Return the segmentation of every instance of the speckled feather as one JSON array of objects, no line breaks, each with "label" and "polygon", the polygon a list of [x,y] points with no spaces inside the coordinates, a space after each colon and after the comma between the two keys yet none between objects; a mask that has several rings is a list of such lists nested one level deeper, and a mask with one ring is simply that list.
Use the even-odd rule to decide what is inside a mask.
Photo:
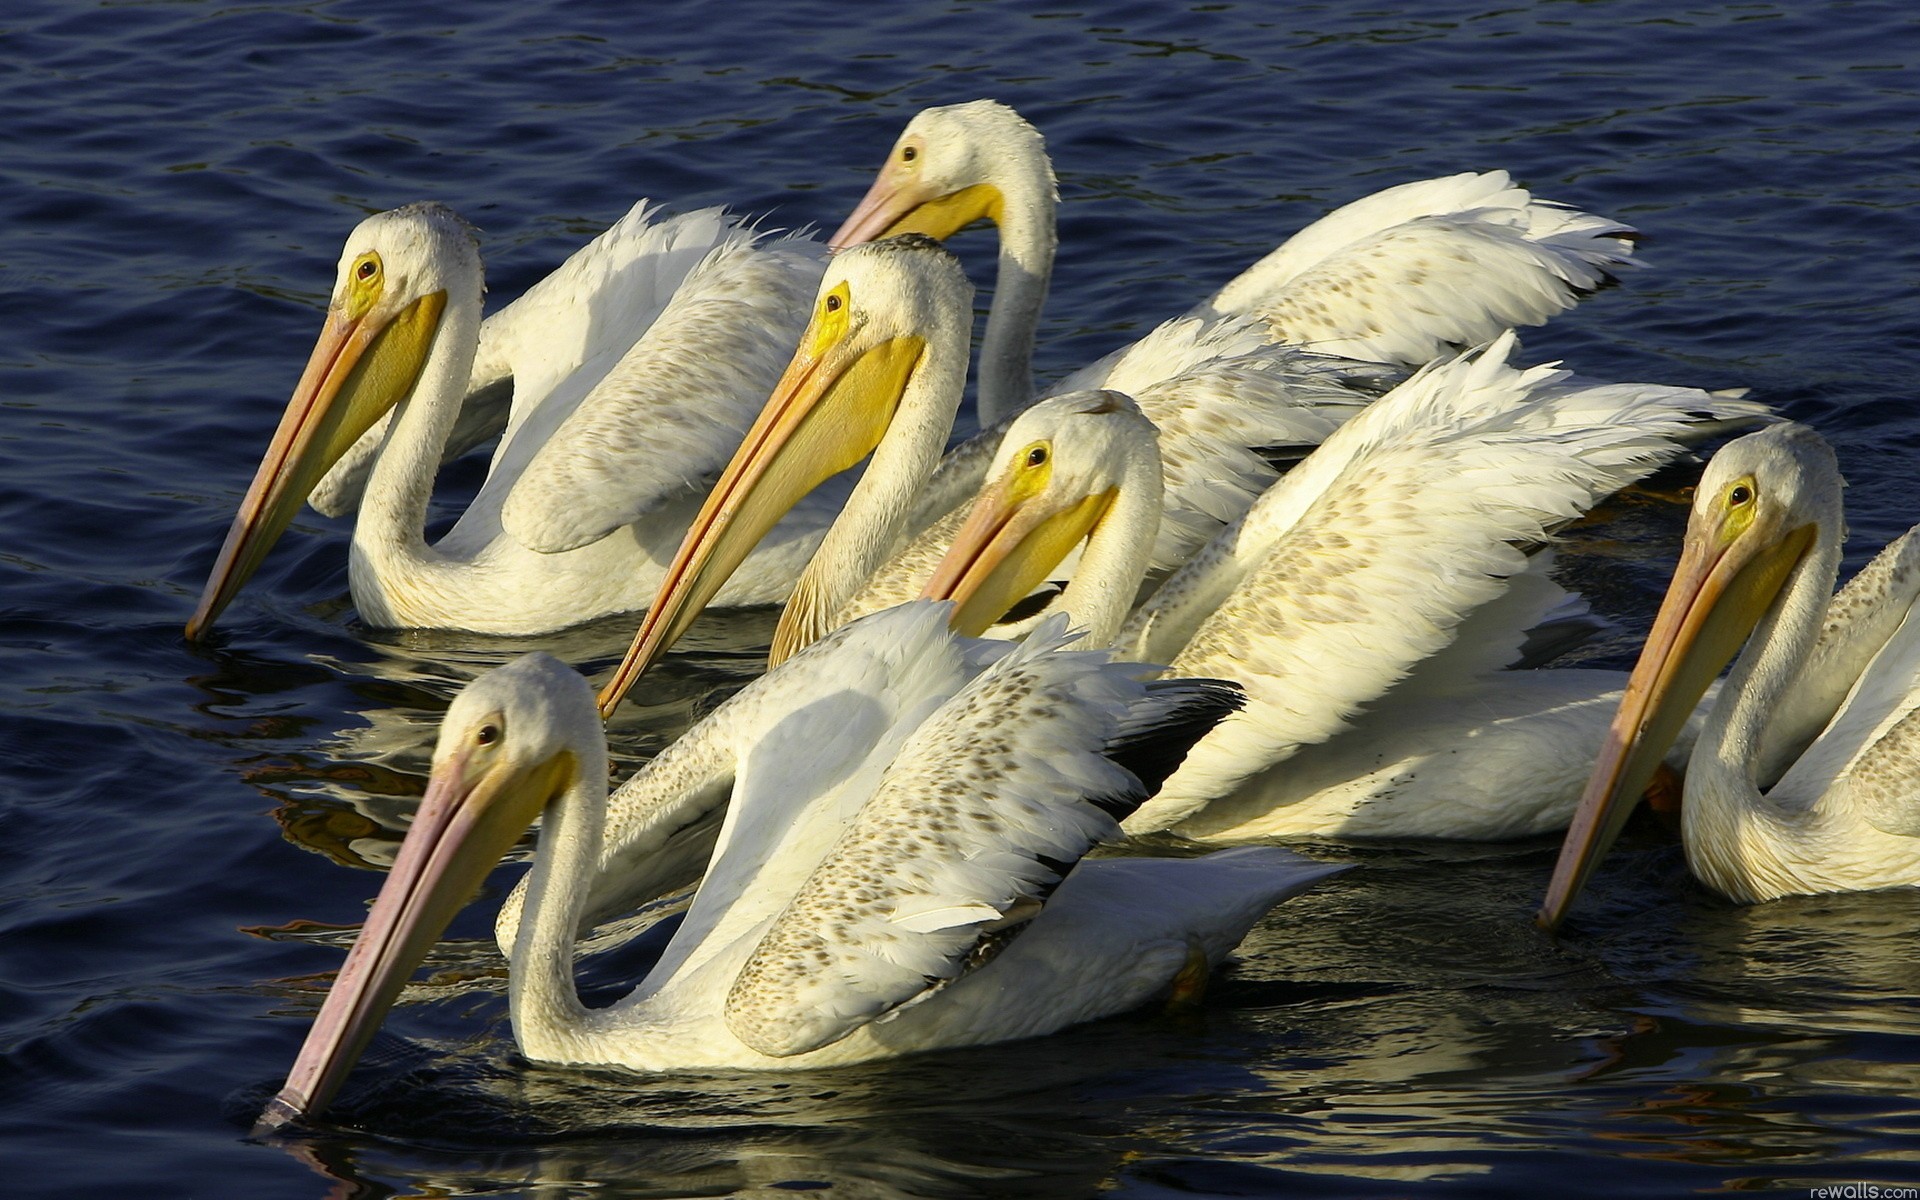
[{"label": "speckled feather", "polygon": [[1787,811],[1811,809],[1828,789],[1838,789],[1847,799],[1839,808],[1858,812],[1859,818],[1882,833],[1915,840],[1911,855],[1920,869],[1920,720],[1912,716],[1920,704],[1920,624],[1912,610],[1920,595],[1920,531],[1911,530],[1885,548],[1832,599],[1823,622],[1821,636],[1793,688],[1770,721],[1768,745],[1773,748],[1779,727],[1789,728],[1803,708],[1820,705],[1846,679],[1854,680],[1841,702],[1825,704],[1827,713],[1839,708],[1767,794],[1771,802]]},{"label": "speckled feather", "polygon": [[[1157,574],[1176,568],[1248,507],[1279,476],[1262,452],[1314,447],[1400,377],[1396,369],[1256,342],[1249,349],[1238,342],[1220,342],[1236,352],[1205,359],[1174,377],[1146,384],[1134,399],[1158,429],[1163,476],[1163,505],[1149,569]],[[1009,419],[948,453],[931,484],[947,510],[937,513],[924,501],[914,519],[926,523],[877,570],[834,619],[837,625],[918,596],[953,541],[997,457]],[[1025,630],[1028,622],[1017,622],[997,631],[1006,637]],[[1055,575],[1069,579],[1076,563],[1070,559]]]},{"label": "speckled feather", "polygon": [[1399,185],[1348,204],[1308,226],[1214,295],[1204,311],[1260,315],[1269,322],[1274,336],[1327,353],[1418,366],[1447,351],[1486,342],[1508,328],[1542,323],[1637,260],[1632,257],[1631,227],[1556,202],[1536,200],[1502,171],[1462,174]]},{"label": "speckled feather", "polygon": [[1674,435],[1710,397],[1698,391],[1630,385],[1580,389],[1554,368],[1513,369],[1504,362],[1513,345],[1510,335],[1486,350],[1425,371],[1341,430],[1139,610],[1120,639],[1127,652],[1182,674],[1221,675],[1247,685],[1250,704],[1201,743],[1164,789],[1128,823],[1131,831],[1174,824],[1305,746],[1327,740],[1422,661],[1449,645],[1466,615],[1503,593],[1506,578],[1525,568],[1521,548],[1605,495],[1682,450]]},{"label": "speckled feather", "polygon": [[1506,363],[1518,344],[1510,332],[1480,351],[1428,366],[1328,437],[1325,443],[1261,496],[1244,515],[1199,550],[1137,610],[1116,645],[1141,661],[1170,662],[1192,639],[1202,620],[1218,609],[1274,546],[1351,466],[1386,448],[1419,458],[1423,440],[1457,438],[1470,426],[1474,437],[1510,434],[1515,453],[1524,453],[1529,435],[1560,430],[1585,430],[1578,455],[1586,489],[1595,497],[1618,489],[1678,454],[1696,422],[1703,418],[1759,422],[1771,416],[1764,405],[1693,389],[1644,384],[1585,384],[1550,364],[1517,370]]},{"label": "speckled feather", "polygon": [[[1217,963],[1267,908],[1336,870],[1272,848],[1180,861],[1124,859],[1091,862],[1058,877],[1145,789],[1114,761],[1166,760],[1233,702],[1234,692],[1210,681],[1145,684],[1102,654],[1061,650],[1069,640],[1056,620],[1023,646],[955,637],[947,631],[945,606],[923,602],[889,610],[834,632],[738,694],[627,787],[600,821],[612,843],[637,847],[699,806],[668,793],[703,788],[732,761],[736,784],[712,863],[686,916],[654,968],[626,1000],[588,1011],[565,997],[572,965],[553,940],[570,935],[578,907],[541,914],[547,904],[586,904],[578,879],[596,896],[609,886],[599,876],[629,865],[616,849],[590,859],[591,840],[553,832],[583,827],[577,812],[549,813],[533,878],[546,881],[527,907],[538,945],[522,936],[515,950],[514,1024],[523,1052],[536,1060],[617,1064],[640,1069],[797,1067],[849,1062],[1039,1034],[1142,1004],[1165,990],[1196,955]],[[598,735],[585,696],[579,736]]]},{"label": "speckled feather", "polygon": [[1092,844],[1119,832],[1106,803],[1144,797],[1138,781],[1099,753],[1116,731],[1115,711],[1144,694],[1124,669],[1108,665],[1103,654],[1064,652],[1065,622],[1056,619],[961,690],[907,739],[858,817],[800,888],[742,968],[727,998],[728,1025],[746,1044],[780,1057],[815,1049],[959,972],[983,932],[1024,901],[1040,898]]},{"label": "speckled feather", "polygon": [[821,263],[817,245],[786,238],[764,243],[738,229],[691,270],[668,307],[536,453],[512,486],[501,513],[506,532],[531,548],[552,554],[585,544],[635,520],[673,494],[712,484],[772,389],[803,328]]}]

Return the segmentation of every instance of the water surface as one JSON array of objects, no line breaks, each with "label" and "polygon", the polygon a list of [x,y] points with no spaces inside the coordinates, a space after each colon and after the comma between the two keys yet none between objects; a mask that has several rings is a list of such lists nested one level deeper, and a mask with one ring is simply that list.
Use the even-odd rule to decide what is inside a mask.
[{"label": "water surface", "polygon": [[[530,1066],[514,1053],[485,914],[467,917],[320,1130],[278,1145],[246,1140],[251,1113],[284,1073],[315,1005],[420,789],[433,723],[462,680],[533,645],[603,669],[632,632],[623,618],[528,642],[366,630],[346,597],[346,525],[304,514],[204,648],[179,631],[316,330],[341,239],[365,212],[431,197],[479,226],[495,300],[516,294],[642,195],[678,210],[726,201],[783,226],[835,226],[919,106],[997,96],[1042,127],[1061,175],[1063,251],[1041,340],[1041,373],[1059,374],[1188,305],[1327,207],[1408,178],[1502,166],[1542,193],[1640,226],[1650,267],[1526,339],[1526,352],[1603,378],[1746,387],[1832,438],[1849,478],[1850,565],[1920,516],[1913,381],[1920,370],[1919,18],[1903,3],[1140,3],[692,4],[89,3],[15,0],[0,15],[0,595],[6,611],[0,873],[0,1150],[9,1194],[60,1196],[576,1195],[1119,1196],[1643,1194],[1917,1182],[1916,894],[1896,892],[1730,907],[1688,881],[1676,847],[1643,837],[1609,866],[1569,937],[1550,943],[1529,926],[1554,845],[1307,847],[1360,868],[1271,916],[1197,1014],[1130,1016],[1032,1043],[796,1076],[637,1076]],[[1624,666],[1662,587],[1682,518],[1643,497],[1581,535],[1567,571],[1623,629],[1591,654]],[[754,671],[771,618],[750,613],[704,623],[613,729],[624,771]],[[957,243],[984,283],[989,236]],[[588,985],[612,988],[620,966],[597,964]]]}]

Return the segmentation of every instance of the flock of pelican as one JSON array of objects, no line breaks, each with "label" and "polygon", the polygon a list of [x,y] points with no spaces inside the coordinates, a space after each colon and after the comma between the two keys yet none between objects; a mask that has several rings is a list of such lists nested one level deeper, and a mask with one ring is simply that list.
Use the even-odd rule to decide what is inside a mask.
[{"label": "flock of pelican", "polygon": [[[1843,532],[1838,465],[1819,435],[1731,392],[1587,381],[1556,365],[1517,366],[1513,327],[1545,321],[1634,262],[1629,227],[1530,195],[1499,171],[1404,183],[1329,213],[1187,312],[1037,396],[1030,362],[1055,250],[1053,173],[1039,133],[1005,105],[982,101],[921,112],[829,245],[763,233],[715,209],[663,220],[644,203],[517,301],[483,322],[481,262],[470,229],[446,207],[420,203],[367,218],[347,239],[324,326],[186,629],[204,638],[304,502],[354,519],[348,580],[367,624],[530,635],[618,612],[645,612],[629,653],[601,692],[551,657],[532,653],[469,684],[445,713],[425,800],[261,1131],[321,1113],[429,947],[518,838],[538,823],[538,857],[498,918],[515,1040],[531,1060],[648,1069],[806,1067],[1036,1035],[1196,989],[1263,913],[1338,869],[1265,845],[1184,858],[1083,857],[1104,842],[1153,830],[1212,844],[1295,836],[1505,838],[1570,829],[1538,921],[1557,928],[1641,795],[1681,784],[1680,827],[1693,874],[1734,900],[1920,883],[1920,641],[1906,617],[1920,589],[1920,540],[1908,533],[1834,596]],[[1632,674],[1535,665],[1586,627],[1583,606],[1550,579],[1554,531],[1702,442],[1758,426],[1715,453],[1699,483],[1676,575]],[[609,795],[603,719],[706,607],[785,604],[762,674]],[[698,885],[659,961],[624,1001],[589,1010],[572,977],[582,931],[692,882]],[[942,240],[984,218],[1000,233],[997,279],[976,372],[982,434],[948,448],[969,373],[974,290]],[[440,462],[497,439],[487,479],[451,531],[427,545],[426,508]]]}]

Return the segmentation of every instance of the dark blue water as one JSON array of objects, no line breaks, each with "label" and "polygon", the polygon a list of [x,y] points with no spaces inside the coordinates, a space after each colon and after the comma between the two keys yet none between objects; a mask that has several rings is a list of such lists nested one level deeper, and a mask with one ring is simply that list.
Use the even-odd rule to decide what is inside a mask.
[{"label": "dark blue water", "polygon": [[[528,644],[362,629],[345,594],[346,526],[305,515],[202,649],[179,631],[314,335],[341,239],[364,212],[430,197],[450,203],[481,227],[494,297],[511,297],[643,195],[683,208],[727,201],[786,225],[837,225],[906,119],[922,105],[997,96],[1043,128],[1063,180],[1063,253],[1041,346],[1043,371],[1075,366],[1199,297],[1325,208],[1394,182],[1470,168],[1506,167],[1543,193],[1641,226],[1652,265],[1526,341],[1597,377],[1747,387],[1832,437],[1850,479],[1851,563],[1919,517],[1920,18],[1907,3],[1386,0],[1366,4],[702,3],[8,3],[0,13],[0,740],[0,1193],[41,1196],[597,1195],[1194,1196],[1457,1194],[1620,1195],[1920,1182],[1920,895],[1903,891],[1729,907],[1688,882],[1676,848],[1644,836],[1604,872],[1585,917],[1556,945],[1529,926],[1554,846],[1313,848],[1362,867],[1268,919],[1197,1015],[1128,1017],[1038,1042],[818,1074],[647,1078],[529,1066],[511,1049],[498,958],[478,939],[448,944],[322,1130],[279,1145],[246,1141],[251,1113],[284,1073],[343,942],[357,918],[418,789],[434,720],[458,682]],[[706,623],[613,731],[625,769],[753,670],[771,620],[757,613]],[[1646,497],[1580,534],[1568,571],[1629,631],[1600,649],[1620,663],[1651,612],[1681,518]],[[588,667],[605,667],[632,630],[618,619],[536,642]],[[961,243],[976,266],[990,261],[990,237]]]}]

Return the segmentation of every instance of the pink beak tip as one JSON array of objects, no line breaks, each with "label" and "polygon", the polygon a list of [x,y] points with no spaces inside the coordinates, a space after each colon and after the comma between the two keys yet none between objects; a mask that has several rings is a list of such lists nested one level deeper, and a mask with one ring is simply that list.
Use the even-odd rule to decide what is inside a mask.
[{"label": "pink beak tip", "polygon": [[278,1135],[285,1126],[301,1119],[304,1114],[301,1109],[288,1099],[284,1090],[272,1098],[262,1110],[253,1127],[250,1136],[257,1138]]}]

